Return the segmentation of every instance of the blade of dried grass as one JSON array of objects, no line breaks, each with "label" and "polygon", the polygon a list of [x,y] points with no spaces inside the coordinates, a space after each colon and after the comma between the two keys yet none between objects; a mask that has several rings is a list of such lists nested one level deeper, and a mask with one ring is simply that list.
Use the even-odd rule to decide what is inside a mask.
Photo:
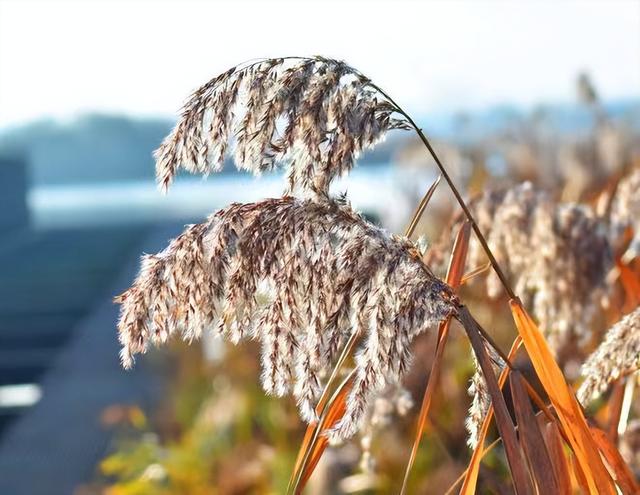
[{"label": "blade of dried grass", "polygon": [[510,385],[518,429],[520,443],[528,460],[531,471],[538,489],[538,493],[558,493],[559,487],[545,443],[521,377],[520,371],[511,372]]},{"label": "blade of dried grass", "polygon": [[[458,484],[462,483],[466,478],[469,469],[467,467],[460,475],[452,484],[447,490],[444,495],[449,495],[453,493]],[[501,442],[501,438],[496,438],[493,442],[483,449],[480,455],[481,459],[497,445]]]},{"label": "blade of dried grass", "polygon": [[486,264],[476,268],[468,272],[463,276],[461,281],[461,285],[465,284],[474,278],[490,269],[492,264],[487,263]]},{"label": "blade of dried grass", "polygon": [[634,308],[640,303],[640,278],[633,270],[633,269],[624,263],[620,259],[616,259],[616,265],[620,274],[620,279],[626,295],[625,307]]},{"label": "blade of dried grass", "polygon": [[633,401],[634,390],[637,379],[638,371],[627,377],[621,411],[617,425],[617,435],[621,435],[626,431]]},{"label": "blade of dried grass", "polygon": [[640,493],[640,487],[636,482],[634,476],[619,452],[603,430],[593,426],[590,428],[594,439],[612,471],[615,476],[616,483],[624,495],[631,495]]},{"label": "blade of dried grass", "polygon": [[493,404],[497,427],[503,442],[508,464],[510,469],[516,494],[534,494],[533,489],[523,455],[516,437],[516,433],[499,386],[493,371],[490,360],[481,333],[478,329],[479,325],[464,306],[459,311],[458,319],[466,331],[479,363]]},{"label": "blade of dried grass", "polygon": [[558,495],[571,495],[573,492],[568,462],[563,446],[563,440],[558,425],[554,422],[546,422],[541,428],[545,442],[552,464],[558,484]]},{"label": "blade of dried grass", "polygon": [[[484,442],[489,429],[489,426],[493,417],[493,405],[491,405],[484,420],[479,434],[478,443],[473,453],[465,474],[464,481],[460,494],[475,494],[476,487],[481,461],[488,449],[483,449]],[[509,360],[513,359],[519,348],[522,343],[522,338],[518,335],[514,341],[508,355]],[[505,384],[511,368],[507,366],[502,371],[498,380],[499,387],[502,388]]]},{"label": "blade of dried grass", "polygon": [[[434,391],[439,379],[442,360],[450,326],[451,318],[447,318],[439,327],[436,351],[422,401],[417,427],[410,456],[406,467],[401,491],[402,495],[406,493],[409,476],[416,457],[420,442],[425,428]],[[452,252],[446,278],[447,283],[454,289],[459,288],[467,255],[471,231],[471,226],[470,222],[465,222],[458,231]]]},{"label": "blade of dried grass", "polygon": [[615,490],[613,482],[600,458],[596,444],[588,428],[583,412],[552,355],[542,335],[533,321],[519,301],[512,299],[510,303],[511,309],[515,322],[536,372],[556,411],[579,465],[582,469],[590,493],[599,494],[614,494]]},{"label": "blade of dried grass", "polygon": [[442,175],[438,175],[436,179],[431,185],[420,202],[413,215],[412,220],[405,233],[405,237],[411,238],[418,224],[420,219],[424,212],[442,178]]},{"label": "blade of dried grass", "polygon": [[625,388],[625,378],[619,378],[612,387],[612,392],[608,402],[608,419],[607,434],[612,442],[617,442],[618,436],[618,425],[621,417]]},{"label": "blade of dried grass", "polygon": [[[316,406],[316,413],[319,418],[324,414],[325,407],[330,397],[330,393],[339,373],[348,357],[351,355],[360,337],[360,332],[356,332],[351,334],[339,357],[325,386]],[[288,491],[289,492],[295,481],[300,470],[302,463],[309,457],[312,447],[312,442],[318,432],[319,425],[317,421],[308,425],[299,450],[289,484]]]},{"label": "blade of dried grass", "polygon": [[293,493],[297,495],[301,493],[325,450],[328,445],[328,439],[324,434],[340,420],[346,411],[346,400],[355,379],[355,373],[353,370],[344,380],[334,393],[327,403],[322,416],[313,430],[307,445],[303,447],[306,453],[302,456],[302,460],[294,471],[289,486],[288,493]]}]

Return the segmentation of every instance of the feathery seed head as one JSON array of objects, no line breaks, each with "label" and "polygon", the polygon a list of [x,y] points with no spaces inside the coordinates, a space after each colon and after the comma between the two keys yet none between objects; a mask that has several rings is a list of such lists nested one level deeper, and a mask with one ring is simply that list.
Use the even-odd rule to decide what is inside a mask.
[{"label": "feathery seed head", "polygon": [[409,129],[409,124],[399,111],[370,81],[344,62],[320,57],[270,59],[233,68],[210,81],[194,92],[185,105],[177,125],[155,153],[158,182],[165,191],[180,168],[204,175],[221,170],[230,141],[235,144],[234,156],[236,167],[257,174],[273,169],[280,162],[288,167],[288,193],[300,189],[325,195],[333,178],[352,168],[359,153],[375,145],[390,129]]},{"label": "feathery seed head", "polygon": [[582,375],[585,379],[577,392],[578,399],[585,406],[605,391],[610,384],[619,378],[636,370],[640,369],[640,306],[624,317],[609,329],[603,341],[593,354],[586,361],[582,367]]},{"label": "feathery seed head", "polygon": [[[535,190],[531,183],[526,182],[509,190],[489,191],[470,203],[470,207],[495,257],[511,283],[514,290],[538,320],[553,350],[558,353],[575,341],[580,347],[591,338],[591,322],[601,309],[602,296],[608,290],[606,277],[613,264],[612,252],[605,223],[597,217],[589,207],[570,203],[557,204],[544,192]],[[468,263],[471,267],[482,266],[486,261],[485,254],[479,242],[473,238],[469,248]],[[502,285],[492,270],[485,279],[488,295],[493,298],[502,295]]]},{"label": "feathery seed head", "polygon": [[[248,336],[262,343],[262,382],[266,391],[280,396],[292,392],[298,401],[301,414],[308,422],[315,418],[314,405],[322,387],[322,377],[329,369],[352,332],[360,332],[363,342],[355,357],[356,378],[347,402],[346,413],[331,435],[335,438],[347,438],[355,433],[372,397],[388,384],[398,381],[408,368],[412,339],[456,310],[456,300],[450,288],[436,278],[422,262],[417,248],[405,238],[391,236],[363,219],[348,206],[328,199],[311,201],[286,197],[249,204],[234,204],[212,216],[204,223],[190,226],[161,253],[143,258],[141,271],[134,283],[118,300],[122,305],[119,325],[123,365],[130,368],[135,354],[146,351],[149,343],[160,344],[176,333],[189,341],[198,338],[204,330],[212,330],[235,342]],[[261,305],[256,297],[262,287],[271,287],[271,298]]]},{"label": "feathery seed head", "polygon": [[609,217],[610,223],[610,237],[617,252],[623,248],[625,233],[628,229],[632,229],[634,236],[627,250],[627,257],[634,257],[640,254],[640,193],[640,169],[636,169],[620,181],[616,190],[616,193],[612,200]]}]

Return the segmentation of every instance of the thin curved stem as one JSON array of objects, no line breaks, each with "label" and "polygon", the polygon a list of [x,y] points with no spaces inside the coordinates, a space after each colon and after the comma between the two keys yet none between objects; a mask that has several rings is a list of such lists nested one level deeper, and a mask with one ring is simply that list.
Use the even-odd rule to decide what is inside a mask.
[{"label": "thin curved stem", "polygon": [[431,144],[421,129],[407,112],[399,105],[383,90],[372,82],[368,84],[377,91],[396,107],[398,113],[405,117],[410,125],[416,132],[423,143],[436,163],[439,169],[441,174],[445,179],[466,217],[470,223],[490,262],[510,298],[517,299],[516,295],[512,289],[491,250],[486,240],[469,209]]},{"label": "thin curved stem", "polygon": [[415,211],[410,223],[405,232],[405,235],[407,238],[411,238],[423,214],[439,183],[441,179],[442,175],[439,175],[429,188],[420,202],[418,206]]},{"label": "thin curved stem", "polygon": [[[358,70],[340,61],[328,59],[323,57],[287,56],[276,59],[282,61],[295,59],[300,60],[329,63],[344,64],[352,74],[360,78],[361,82],[376,91],[382,96],[394,107],[396,112],[404,117],[407,121],[410,127],[414,129],[436,163],[442,175],[445,179],[456,199],[470,223],[492,266],[505,289],[510,299],[518,299],[508,282],[503,272],[488,245],[486,240],[469,209],[438,156],[427,138],[421,129],[406,111],[392,98],[381,88],[375,84],[367,77]],[[250,68],[267,60],[266,58],[249,61],[233,68],[230,72],[239,72]],[[214,83],[211,89],[215,88],[218,84]]]}]

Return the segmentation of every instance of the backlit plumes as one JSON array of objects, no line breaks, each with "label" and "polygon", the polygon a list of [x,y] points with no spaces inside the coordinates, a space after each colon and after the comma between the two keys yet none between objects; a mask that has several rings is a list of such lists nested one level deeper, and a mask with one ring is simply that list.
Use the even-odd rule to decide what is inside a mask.
[{"label": "backlit plumes", "polygon": [[[480,366],[474,352],[472,355],[475,371],[470,381],[468,389],[468,393],[472,398],[465,424],[468,433],[467,442],[470,448],[475,449],[478,442],[482,425],[491,404],[491,399],[487,385]],[[493,369],[496,375],[501,371],[505,364],[501,357],[497,354],[491,346],[485,346],[485,348],[491,358]]]},{"label": "backlit plumes", "polygon": [[582,374],[585,379],[578,391],[577,396],[580,402],[585,406],[607,389],[610,384],[622,376],[626,375],[640,368],[640,307],[627,315],[609,329],[603,341],[593,354],[589,357],[582,367]]},{"label": "backlit plumes", "polygon": [[390,236],[366,221],[347,205],[326,198],[317,198],[313,201],[285,197],[248,204],[234,204],[212,216],[204,223],[191,226],[158,255],[145,257],[140,274],[131,288],[117,299],[122,305],[119,326],[123,365],[130,367],[135,354],[145,351],[150,343],[159,344],[175,333],[188,340],[198,338],[203,330],[212,329],[235,342],[246,336],[259,340],[262,345],[262,382],[266,392],[278,395],[292,393],[298,401],[302,416],[308,421],[314,419],[314,405],[322,386],[321,377],[327,373],[350,335],[359,331],[363,342],[355,356],[356,376],[345,414],[332,433],[334,438],[343,439],[355,433],[371,398],[388,384],[397,382],[409,365],[409,349],[413,338],[454,311],[455,299],[449,287],[437,279],[422,262],[415,246],[405,238]]},{"label": "backlit plumes", "polygon": [[637,169],[621,180],[612,199],[610,212],[611,238],[614,245],[618,250],[625,247],[625,233],[627,229],[631,229],[634,235],[633,239],[628,247],[627,256],[634,257],[640,253],[640,169]]},{"label": "backlit plumes", "polygon": [[166,190],[179,168],[206,175],[222,168],[229,142],[235,141],[234,159],[238,168],[257,174],[272,169],[280,162],[288,165],[289,192],[299,188],[325,193],[333,177],[351,169],[360,152],[375,145],[389,129],[410,127],[396,107],[365,77],[343,62],[319,57],[311,58],[292,57],[265,60],[234,68],[208,82],[191,95],[176,126],[156,152],[156,171],[158,182]]},{"label": "backlit plumes", "polygon": [[[516,293],[533,313],[553,350],[558,354],[569,344],[581,347],[591,336],[591,322],[601,308],[601,299],[606,290],[606,276],[612,266],[612,254],[605,223],[597,218],[589,207],[575,204],[555,204],[545,192],[536,191],[529,182],[506,191],[488,192],[473,202],[471,207],[481,230],[485,235],[490,247]],[[474,239],[469,248],[468,265],[475,268],[487,262],[481,245]],[[486,279],[488,296],[495,298],[502,294],[502,286],[495,272],[491,271]]]},{"label": "backlit plumes", "polygon": [[476,370],[471,379],[468,390],[468,394],[472,397],[472,402],[469,409],[465,424],[468,433],[467,442],[470,448],[475,449],[478,442],[481,427],[491,404],[491,400],[486,383],[479,367],[476,363]]}]

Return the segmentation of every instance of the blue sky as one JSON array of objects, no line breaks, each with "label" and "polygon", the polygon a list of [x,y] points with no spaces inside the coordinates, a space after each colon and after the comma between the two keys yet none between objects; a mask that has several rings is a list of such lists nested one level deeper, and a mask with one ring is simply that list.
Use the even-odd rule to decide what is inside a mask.
[{"label": "blue sky", "polygon": [[592,75],[602,96],[608,99],[640,96],[640,2],[636,1],[438,1],[260,1],[208,2],[200,0],[164,1],[84,0],[70,1],[0,0],[0,128],[44,117],[67,118],[92,110],[143,115],[174,115],[189,92],[209,78],[239,62],[257,57],[293,54],[321,54],[344,59],[364,72],[413,112],[472,110],[504,103],[520,105],[573,100],[575,75],[584,69]]}]

